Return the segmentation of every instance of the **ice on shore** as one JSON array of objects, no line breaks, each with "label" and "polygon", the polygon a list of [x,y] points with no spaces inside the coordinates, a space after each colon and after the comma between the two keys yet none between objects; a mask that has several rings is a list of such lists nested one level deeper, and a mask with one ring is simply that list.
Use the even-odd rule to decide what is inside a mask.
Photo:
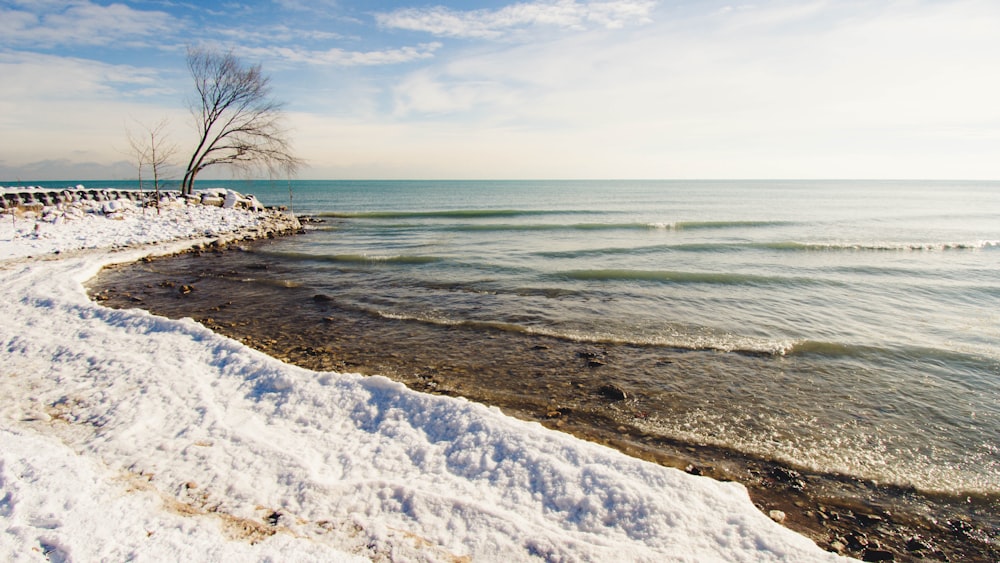
[{"label": "ice on shore", "polygon": [[89,213],[21,231],[16,221],[0,220],[0,316],[0,525],[0,558],[8,560],[116,560],[459,561],[830,561],[839,559],[770,520],[753,506],[744,488],[644,462],[462,399],[421,394],[384,378],[315,372],[287,365],[187,320],[169,320],[138,310],[111,310],[89,301],[81,285],[104,265],[191,246],[190,236],[209,236],[248,227],[266,216],[228,208],[196,206],[143,214],[136,209],[115,210],[122,218]]}]

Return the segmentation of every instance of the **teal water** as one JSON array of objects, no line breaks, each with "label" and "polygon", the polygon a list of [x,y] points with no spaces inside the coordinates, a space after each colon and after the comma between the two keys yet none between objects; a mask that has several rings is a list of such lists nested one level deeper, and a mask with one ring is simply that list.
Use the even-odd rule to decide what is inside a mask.
[{"label": "teal water", "polygon": [[955,495],[1000,493],[1000,182],[762,181],[296,181],[289,183],[205,182],[201,187],[224,185],[323,219],[305,235],[283,240],[260,251],[262,258],[281,264],[282,283],[308,286],[336,298],[339,305],[390,320],[546,335],[573,341],[704,351],[717,355],[717,368],[668,377],[651,368],[629,376],[630,389],[648,405],[650,415],[641,422],[652,431],[693,442],[716,444],[814,469]]}]

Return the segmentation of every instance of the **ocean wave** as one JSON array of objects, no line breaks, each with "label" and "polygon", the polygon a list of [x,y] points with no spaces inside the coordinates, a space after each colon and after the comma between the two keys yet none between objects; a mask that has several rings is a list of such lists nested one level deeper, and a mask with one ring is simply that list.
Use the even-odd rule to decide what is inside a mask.
[{"label": "ocean wave", "polygon": [[478,224],[456,225],[447,227],[448,230],[465,231],[539,231],[562,230],[592,231],[613,230],[662,231],[676,231],[683,230],[741,228],[771,226],[785,224],[780,222],[758,222],[738,221],[728,222],[718,221],[716,222],[670,222],[576,223],[492,224]]},{"label": "ocean wave", "polygon": [[[786,221],[755,221],[737,220],[735,221],[681,221],[671,222],[649,221],[625,222],[563,223],[531,223],[485,224],[479,223],[451,225],[443,227],[448,230],[463,231],[531,231],[558,230],[662,230],[667,231],[709,229],[754,228],[780,226],[794,224]],[[506,209],[459,209],[457,210],[333,212],[320,212],[315,217],[339,219],[372,219],[383,220],[406,219],[450,219],[469,220],[553,216],[594,215],[608,215],[608,211],[576,210],[528,210]]]},{"label": "ocean wave", "polygon": [[606,211],[568,210],[528,210],[506,209],[460,209],[456,210],[414,211],[378,211],[356,212],[323,212],[316,215],[320,217],[351,219],[402,219],[425,218],[482,219],[519,217],[527,216],[564,215],[597,214],[606,214]]},{"label": "ocean wave", "polygon": [[[1000,240],[984,240],[978,241],[947,243],[807,243],[788,241],[758,242],[713,242],[652,245],[648,246],[599,248],[565,251],[542,251],[534,254],[538,256],[552,258],[575,258],[579,257],[630,254],[649,254],[663,252],[712,253],[738,252],[750,250],[784,252],[831,252],[916,252],[975,251],[1000,249]],[[634,228],[643,228],[638,225],[633,225]]]},{"label": "ocean wave", "polygon": [[647,223],[569,223],[565,224],[555,223],[532,223],[528,224],[463,224],[444,227],[443,230],[463,232],[500,232],[509,231],[513,232],[524,231],[593,231],[616,230],[654,230],[660,228],[655,225]]},{"label": "ocean wave", "polygon": [[783,221],[755,221],[738,220],[734,221],[695,221],[679,222],[671,224],[662,224],[671,226],[669,228],[677,230],[712,229],[745,228],[754,228],[769,227],[793,225],[793,222]]},{"label": "ocean wave", "polygon": [[919,252],[924,251],[981,250],[1000,248],[1000,240],[978,240],[980,241],[915,243],[902,242],[896,243],[892,242],[824,243],[780,242],[756,243],[750,243],[745,246],[771,250],[786,251],[911,251]]},{"label": "ocean wave", "polygon": [[262,252],[262,253],[279,259],[293,261],[337,263],[350,264],[386,264],[419,265],[428,264],[443,261],[441,257],[421,255],[383,255],[361,254],[337,254],[333,255],[290,252]]},{"label": "ocean wave", "polygon": [[468,328],[478,330],[496,330],[532,336],[539,336],[580,343],[662,347],[680,350],[721,352],[755,356],[781,356],[794,344],[790,341],[780,341],[729,334],[706,335],[696,334],[657,334],[641,335],[633,333],[625,334],[604,333],[546,326],[531,326],[510,322],[451,318],[436,314],[414,314],[380,309],[368,312],[384,319],[424,323],[439,326]]},{"label": "ocean wave", "polygon": [[654,282],[659,283],[682,284],[745,285],[796,285],[821,283],[816,279],[719,272],[691,272],[660,270],[602,269],[594,270],[574,270],[561,272],[553,275],[559,278],[583,281],[597,281]]}]

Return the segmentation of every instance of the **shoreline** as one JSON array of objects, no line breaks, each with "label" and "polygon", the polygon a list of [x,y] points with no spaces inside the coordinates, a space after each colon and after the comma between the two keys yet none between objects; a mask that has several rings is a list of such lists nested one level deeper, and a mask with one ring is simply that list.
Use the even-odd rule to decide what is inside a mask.
[{"label": "shoreline", "polygon": [[[8,294],[18,296],[0,304],[0,313],[14,321],[0,329],[3,403],[0,436],[0,486],[3,490],[1,552],[71,558],[123,558],[136,553],[163,559],[240,557],[263,559],[298,554],[308,561],[391,557],[455,561],[481,554],[513,554],[513,558],[674,560],[691,558],[740,561],[835,560],[806,539],[774,524],[752,507],[744,488],[673,472],[508,416],[480,404],[417,393],[381,377],[302,370],[228,339],[189,319],[172,320],[135,309],[117,311],[90,301],[82,285],[108,264],[146,263],[169,253],[212,250],[267,229],[239,229],[230,214],[189,209],[177,222],[138,237],[134,214],[109,222],[102,216],[26,236],[3,247],[0,281]],[[474,463],[499,451],[515,452],[500,465]]]},{"label": "shoreline", "polygon": [[[468,386],[440,375],[421,374],[405,354],[391,354],[400,361],[381,364],[336,357],[307,342],[288,342],[281,347],[282,334],[255,333],[244,325],[238,330],[214,314],[190,315],[207,327],[283,361],[317,371],[336,370],[388,376],[414,390],[441,395],[459,395],[484,404],[500,406],[507,414],[594,442],[606,445],[633,457],[723,481],[735,480],[748,488],[758,510],[829,551],[866,560],[918,561],[923,560],[996,560],[1000,555],[994,540],[975,528],[973,521],[959,518],[937,523],[924,514],[899,512],[892,505],[916,492],[904,487],[882,486],[850,477],[812,472],[719,447],[691,444],[649,434],[640,428],[610,418],[594,422],[602,414],[554,406],[540,410],[537,404],[518,405],[516,400],[498,401],[496,397],[470,391]],[[145,309],[148,297],[140,292],[104,291],[98,296],[101,302],[112,306],[133,307],[139,302]],[[839,482],[841,498],[832,497],[817,484]],[[536,343],[558,340],[534,336],[529,339]],[[220,253],[227,251],[226,244],[208,249]],[[534,348],[552,349],[553,343],[549,342]],[[852,490],[851,497],[843,494],[845,489]],[[196,248],[179,253],[204,251]],[[924,495],[921,503],[933,500]],[[171,314],[153,310],[157,314]]]}]

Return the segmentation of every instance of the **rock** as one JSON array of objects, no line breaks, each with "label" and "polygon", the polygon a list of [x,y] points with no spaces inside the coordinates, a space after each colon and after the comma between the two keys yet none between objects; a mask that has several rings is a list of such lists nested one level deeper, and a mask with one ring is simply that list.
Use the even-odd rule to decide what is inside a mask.
[{"label": "rock", "polygon": [[559,418],[568,415],[572,413],[572,409],[564,406],[558,407],[549,407],[546,414],[547,418]]},{"label": "rock", "polygon": [[862,554],[862,560],[866,562],[871,562],[894,561],[895,558],[893,553],[889,551],[880,549],[875,549],[867,548]]},{"label": "rock", "polygon": [[792,489],[798,491],[804,490],[805,486],[805,482],[800,473],[794,470],[778,466],[776,466],[770,469],[770,475],[775,481],[786,484]]},{"label": "rock", "polygon": [[851,533],[846,538],[847,546],[854,551],[859,551],[865,548],[869,545],[869,540],[864,534],[858,533]]},{"label": "rock", "polygon": [[931,546],[919,536],[915,536],[908,539],[906,545],[906,549],[911,552],[916,551],[929,551],[931,548]]},{"label": "rock", "polygon": [[884,522],[884,518],[878,515],[874,514],[857,514],[856,520],[862,525],[868,527],[879,523]]},{"label": "rock", "polygon": [[835,553],[841,554],[845,551],[846,545],[840,541],[834,540],[836,541],[831,542],[829,547],[830,551],[837,552]]},{"label": "rock", "polygon": [[767,515],[774,521],[778,523],[783,523],[787,517],[786,513],[780,510],[770,510]]},{"label": "rock", "polygon": [[624,390],[617,386],[612,384],[607,384],[600,387],[598,391],[604,397],[613,401],[619,401],[627,399],[627,394]]},{"label": "rock", "polygon": [[690,464],[685,467],[685,472],[689,474],[699,476],[703,473],[701,469],[693,464]]},{"label": "rock", "polygon": [[194,287],[190,285],[185,284],[185,285],[180,286],[179,291],[182,294],[187,294],[191,293],[194,289]]},{"label": "rock", "polygon": [[329,302],[333,300],[332,298],[324,294],[315,294],[312,299],[314,302],[321,303]]}]

